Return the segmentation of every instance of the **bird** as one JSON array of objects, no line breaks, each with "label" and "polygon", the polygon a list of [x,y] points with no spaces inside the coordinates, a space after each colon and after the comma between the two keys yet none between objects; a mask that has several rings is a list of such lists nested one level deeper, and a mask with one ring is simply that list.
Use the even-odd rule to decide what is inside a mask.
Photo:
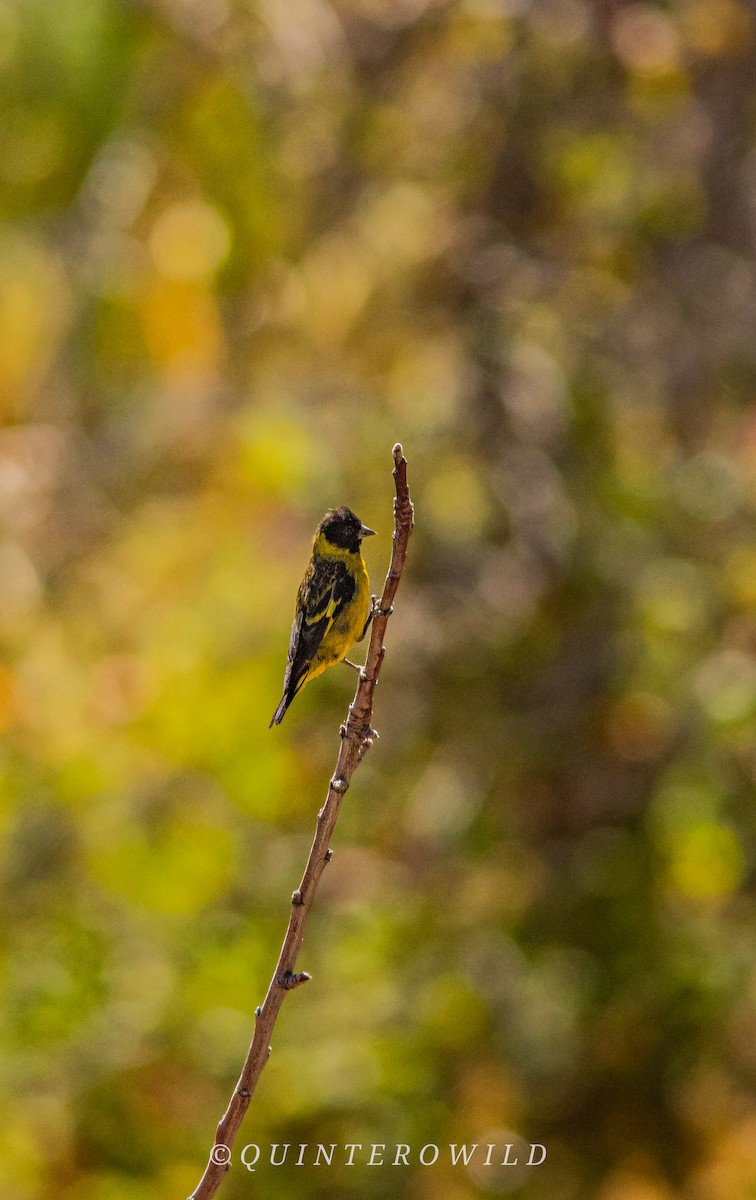
[{"label": "bird", "polygon": [[376,532],[364,524],[348,506],[341,506],[327,511],[315,532],[311,559],[298,590],[294,620],[291,632],[282,698],[272,717],[269,727],[280,724],[290,704],[303,687],[331,666],[344,660],[350,649],[365,636],[373,611],[368,575],[361,551],[362,540]]}]

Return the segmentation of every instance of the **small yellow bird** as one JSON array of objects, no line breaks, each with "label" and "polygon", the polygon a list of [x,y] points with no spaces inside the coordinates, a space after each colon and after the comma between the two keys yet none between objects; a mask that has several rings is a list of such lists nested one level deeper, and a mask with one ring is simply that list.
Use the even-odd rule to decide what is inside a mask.
[{"label": "small yellow bird", "polygon": [[347,506],[341,506],[326,513],[314,535],[312,557],[299,588],[284,680],[284,693],[269,725],[280,724],[289,705],[304,686],[328,667],[342,661],[353,645],[364,637],[372,616],[372,607],[367,570],[361,554],[362,538],[375,534]]}]

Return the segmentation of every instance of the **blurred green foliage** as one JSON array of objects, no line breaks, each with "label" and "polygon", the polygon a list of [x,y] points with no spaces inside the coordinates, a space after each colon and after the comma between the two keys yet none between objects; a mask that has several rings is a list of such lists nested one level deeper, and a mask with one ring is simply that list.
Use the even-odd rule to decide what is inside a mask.
[{"label": "blurred green foliage", "polygon": [[754,237],[756,28],[746,0],[670,0],[667,4],[553,0],[5,0],[0,3],[0,640],[2,907],[0,1051],[0,1192],[17,1200],[166,1200],[192,1191],[235,1080],[278,949],[354,681],[333,670],[298,699],[281,730],[267,729],[280,689],[291,613],[312,530],[328,504],[348,502],[380,535],[366,547],[375,588],[385,571],[391,527],[390,445],[400,437],[408,457],[418,520],[377,699],[378,742],[350,791],[301,961],[315,980],[288,1001],[240,1143],[507,1141],[506,1129],[549,1146],[547,1164],[523,1177],[459,1167],[245,1170],[235,1162],[222,1193],[462,1200],[511,1188],[527,1200],[723,1200],[756,1195],[754,846],[756,757],[756,252]]}]

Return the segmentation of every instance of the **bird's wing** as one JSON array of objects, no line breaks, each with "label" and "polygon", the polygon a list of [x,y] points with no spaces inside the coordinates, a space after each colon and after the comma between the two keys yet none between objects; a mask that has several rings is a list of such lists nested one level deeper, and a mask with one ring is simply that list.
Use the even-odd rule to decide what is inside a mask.
[{"label": "bird's wing", "polygon": [[284,683],[285,693],[292,695],[299,689],[318,650],[334,622],[344,608],[352,599],[355,589],[355,580],[348,570],[345,563],[339,560],[317,559],[310,565],[299,589],[297,612],[292,628],[286,673]]}]

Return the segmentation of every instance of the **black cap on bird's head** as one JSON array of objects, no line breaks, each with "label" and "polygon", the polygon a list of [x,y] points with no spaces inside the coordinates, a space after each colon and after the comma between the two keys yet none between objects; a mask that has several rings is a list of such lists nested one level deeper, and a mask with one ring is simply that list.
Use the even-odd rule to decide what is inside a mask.
[{"label": "black cap on bird's head", "polygon": [[373,535],[375,531],[365,526],[352,510],[345,505],[337,508],[328,510],[320,524],[318,531],[334,546],[354,552],[359,551],[361,542],[364,537]]}]

